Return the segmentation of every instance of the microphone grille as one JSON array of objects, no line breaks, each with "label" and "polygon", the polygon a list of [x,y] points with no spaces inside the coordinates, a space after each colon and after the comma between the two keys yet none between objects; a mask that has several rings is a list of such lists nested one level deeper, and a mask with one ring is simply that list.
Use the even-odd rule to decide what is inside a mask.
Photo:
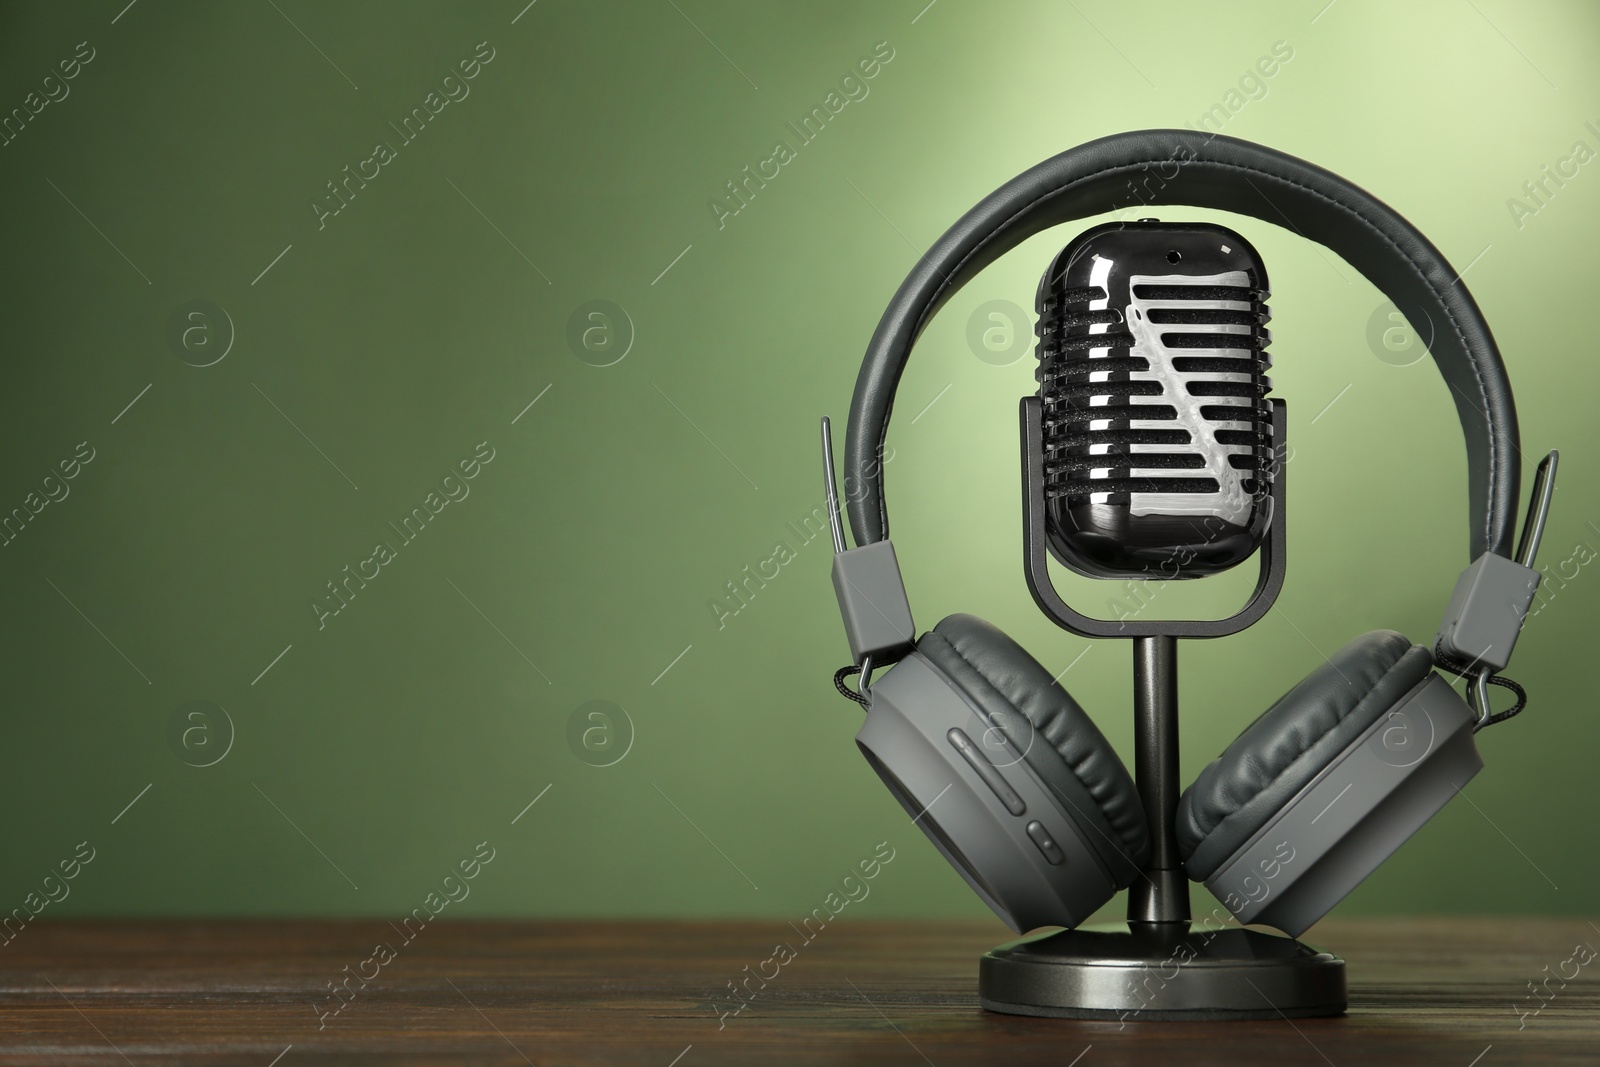
[{"label": "microphone grille", "polygon": [[1041,295],[1037,375],[1043,404],[1046,496],[1074,507],[1083,504],[1122,505],[1136,515],[1211,516],[1244,525],[1258,499],[1270,490],[1273,421],[1265,398],[1271,389],[1267,295],[1243,270],[1214,274],[1133,274],[1127,278],[1127,305],[1112,307],[1104,284],[1055,289]]}]

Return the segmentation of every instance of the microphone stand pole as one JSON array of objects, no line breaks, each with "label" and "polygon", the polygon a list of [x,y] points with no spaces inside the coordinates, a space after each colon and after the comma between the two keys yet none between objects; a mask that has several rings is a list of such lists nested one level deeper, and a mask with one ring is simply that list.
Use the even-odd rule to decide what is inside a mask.
[{"label": "microphone stand pole", "polygon": [[1152,837],[1151,861],[1129,889],[1128,918],[1129,923],[1187,923],[1191,919],[1188,880],[1178,856],[1174,821],[1179,795],[1179,754],[1177,664],[1177,637],[1166,635],[1135,638],[1133,642],[1135,741],[1135,779]]}]

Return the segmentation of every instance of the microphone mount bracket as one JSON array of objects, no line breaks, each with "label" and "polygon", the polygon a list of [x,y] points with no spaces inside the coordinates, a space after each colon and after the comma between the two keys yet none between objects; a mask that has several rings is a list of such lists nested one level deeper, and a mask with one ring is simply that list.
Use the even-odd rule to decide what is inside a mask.
[{"label": "microphone mount bracket", "polygon": [[1083,637],[1108,638],[1212,638],[1233,635],[1261,620],[1274,604],[1282,587],[1286,570],[1285,481],[1287,428],[1286,401],[1272,397],[1273,444],[1270,517],[1267,536],[1258,550],[1260,575],[1250,599],[1238,613],[1220,620],[1105,620],[1084,615],[1065,602],[1055,587],[1048,570],[1048,541],[1046,533],[1042,401],[1032,394],[1021,401],[1023,531],[1026,583],[1040,610],[1061,628]]}]

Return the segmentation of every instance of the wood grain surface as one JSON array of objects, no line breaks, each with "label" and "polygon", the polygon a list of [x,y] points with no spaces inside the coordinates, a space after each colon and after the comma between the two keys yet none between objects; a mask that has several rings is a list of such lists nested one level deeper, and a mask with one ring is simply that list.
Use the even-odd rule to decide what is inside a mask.
[{"label": "wood grain surface", "polygon": [[[1152,1022],[1098,1023],[1021,1018],[986,1013],[977,1006],[976,963],[981,952],[1007,937],[992,923],[837,922],[808,942],[782,920],[726,922],[465,922],[432,924],[408,942],[398,928],[379,921],[83,921],[31,924],[0,951],[0,1059],[7,1063],[193,1063],[291,1067],[300,1063],[619,1065],[698,1067],[714,1064],[1010,1065],[1227,1064],[1313,1065],[1440,1064],[1467,1067],[1600,1062],[1600,958],[1600,930],[1583,919],[1437,919],[1327,920],[1305,939],[1348,959],[1350,1013],[1339,1019],[1197,1024]],[[740,1011],[727,986],[757,972],[776,973]],[[779,943],[794,950],[787,962],[772,962]]]}]

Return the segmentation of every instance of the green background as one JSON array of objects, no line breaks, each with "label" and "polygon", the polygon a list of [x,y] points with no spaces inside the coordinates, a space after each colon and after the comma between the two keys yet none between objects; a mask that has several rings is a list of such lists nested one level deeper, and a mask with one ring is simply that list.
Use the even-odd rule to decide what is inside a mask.
[{"label": "green background", "polygon": [[[85,440],[96,456],[0,553],[3,604],[0,912],[15,907],[84,839],[97,851],[54,914],[402,914],[485,839],[497,852],[454,915],[800,916],[883,840],[897,851],[861,910],[880,916],[987,915],[882,788],[851,744],[860,716],[829,682],[845,653],[828,580],[829,548],[788,528],[820,504],[816,418],[845,415],[862,349],[891,293],[922,250],[990,189],[1051,153],[1123,129],[1224,122],[1222,130],[1323,164],[1371,190],[1413,220],[1466,275],[1498,337],[1516,387],[1527,456],[1563,449],[1561,489],[1541,563],[1567,572],[1524,633],[1513,672],[1534,697],[1526,716],[1481,738],[1488,769],[1338,911],[1592,913],[1596,906],[1594,631],[1600,597],[1600,490],[1593,331],[1600,164],[1588,164],[1538,204],[1522,188],[1584,143],[1600,149],[1600,11],[1588,4],[1306,2],[1228,6],[925,2],[758,5],[727,2],[362,4],[98,2],[7,5],[0,14],[0,109],[18,107],[83,40],[95,57],[0,153],[1,290],[0,512],[19,506]],[[1247,634],[1182,647],[1184,782],[1325,653],[1378,626],[1429,639],[1466,554],[1464,454],[1449,393],[1404,332],[1387,336],[1381,296],[1337,257],[1272,226],[1196,212],[1242,230],[1272,271],[1277,394],[1291,403],[1290,575],[1277,611]],[[927,332],[902,384],[889,473],[897,546],[921,626],[960,610],[992,619],[1057,671],[1121,752],[1131,756],[1129,652],[1067,636],[1038,615],[1021,579],[1015,418],[1032,366],[968,343],[994,300],[1024,305],[1069,226],[1023,244],[958,296]],[[495,459],[321,629],[312,605],[483,441]],[[482,43],[495,58],[324,227],[311,207]],[[882,41],[894,56],[810,144],[788,130]],[[782,138],[796,156],[732,218],[709,204]],[[1161,611],[1223,613],[1244,597],[1249,567],[1209,586],[1161,590]],[[220,363],[191,366],[227,339],[220,319],[174,349],[168,319],[197,297],[224,308],[234,340]],[[607,321],[616,364],[569,344],[569,320],[592,299],[623,309]],[[731,618],[712,605],[782,541],[795,556]],[[570,741],[573,715],[597,699],[627,712],[590,740],[612,765],[593,767]],[[197,733],[172,741],[174,713],[197,699],[225,708]],[[1293,53],[1268,80],[1244,78],[1281,40]],[[1128,591],[1063,582],[1088,607]]]}]

